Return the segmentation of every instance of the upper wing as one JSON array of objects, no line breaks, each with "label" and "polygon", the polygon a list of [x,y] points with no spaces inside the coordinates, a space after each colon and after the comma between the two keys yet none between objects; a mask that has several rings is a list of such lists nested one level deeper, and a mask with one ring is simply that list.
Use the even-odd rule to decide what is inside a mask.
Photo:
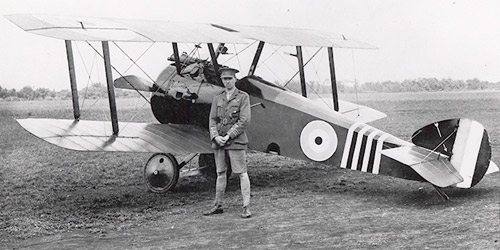
[{"label": "upper wing", "polygon": [[160,42],[172,42],[215,43],[219,42],[236,43],[245,43],[244,40],[237,36],[208,24],[201,24],[159,21],[135,20],[81,17],[26,14],[5,15],[5,17],[25,31],[54,38],[68,40],[110,41],[147,42],[151,41]]},{"label": "upper wing", "polygon": [[161,21],[80,17],[45,15],[23,14],[5,15],[5,17],[25,31],[54,38],[68,40],[111,41],[148,42],[148,41],[161,42],[198,43],[246,43],[244,39],[258,40],[278,45],[349,48],[375,49],[375,47],[355,40],[349,39],[342,35],[314,30],[271,27],[265,27],[234,25],[226,25]]},{"label": "upper wing", "polygon": [[377,49],[375,47],[365,43],[351,39],[347,39],[344,35],[315,30],[290,28],[276,27],[253,26],[235,25],[213,25],[232,32],[236,34],[240,34],[244,38],[266,42],[277,45],[290,46],[328,47],[343,48],[370,49]]},{"label": "upper wing", "polygon": [[208,153],[212,152],[208,131],[196,126],[188,125],[155,124],[139,123],[119,123],[121,130],[118,135],[112,135],[111,122],[99,121],[84,121],[53,119],[33,119],[17,119],[20,125],[34,135],[48,142],[64,148],[81,151],[109,151],[132,152],[149,152],[153,153],[160,152],[176,154],[201,153]]}]

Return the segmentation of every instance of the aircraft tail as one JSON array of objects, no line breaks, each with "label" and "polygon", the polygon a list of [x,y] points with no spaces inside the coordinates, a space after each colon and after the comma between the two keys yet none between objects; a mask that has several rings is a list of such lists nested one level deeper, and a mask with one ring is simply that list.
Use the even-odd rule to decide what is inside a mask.
[{"label": "aircraft tail", "polygon": [[412,136],[412,142],[416,145],[445,155],[449,157],[449,162],[464,180],[456,184],[456,187],[463,188],[470,188],[474,186],[487,174],[499,171],[498,166],[491,161],[491,148],[487,132],[481,124],[476,121],[469,119],[451,119],[434,123],[426,126],[416,131]]}]

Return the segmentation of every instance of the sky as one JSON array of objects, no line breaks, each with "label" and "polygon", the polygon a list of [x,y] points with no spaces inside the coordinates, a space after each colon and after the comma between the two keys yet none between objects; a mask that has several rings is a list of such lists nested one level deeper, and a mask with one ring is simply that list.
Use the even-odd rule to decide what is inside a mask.
[{"label": "sky", "polygon": [[[317,0],[313,1],[285,0],[274,1],[270,0],[236,1],[224,0],[196,1],[191,0],[177,1],[134,1],[126,0],[118,1],[88,0],[82,1],[60,0],[1,0],[0,8],[0,86],[4,88],[14,88],[18,90],[25,86],[58,90],[69,89],[69,81],[64,41],[27,33],[2,17],[7,14],[27,13],[98,17],[164,20],[201,23],[235,24],[315,29],[337,33],[376,46],[378,50],[335,49],[335,62],[338,80],[345,81],[373,82],[380,81],[397,81],[422,77],[451,78],[457,80],[477,79],[500,83],[500,1],[430,0],[407,1],[393,0]],[[103,79],[103,68],[90,67],[98,61],[87,44],[79,43],[74,46],[79,88],[89,82],[88,73],[98,79]],[[294,52],[293,48],[284,48],[275,56],[289,62],[269,61],[256,72],[267,79],[286,81],[296,63],[285,54]],[[171,44],[155,44],[139,61],[143,69],[154,79],[167,63],[166,59],[171,53]],[[306,73],[306,77],[321,80],[329,75],[316,73],[324,70],[328,63],[325,49],[318,54],[313,65],[314,70]],[[112,61],[125,71],[131,63],[115,47],[112,51]],[[129,44],[121,45],[136,59],[150,44]],[[228,62],[246,71],[253,53],[242,53],[238,61]],[[276,46],[266,46],[267,54],[273,54]],[[193,45],[183,45],[180,50],[189,52]],[[316,52],[316,48],[305,50],[306,57]],[[135,74],[140,71],[134,67],[126,72]],[[205,47],[200,57],[206,57],[207,51]],[[228,45],[230,51],[241,49]]]}]

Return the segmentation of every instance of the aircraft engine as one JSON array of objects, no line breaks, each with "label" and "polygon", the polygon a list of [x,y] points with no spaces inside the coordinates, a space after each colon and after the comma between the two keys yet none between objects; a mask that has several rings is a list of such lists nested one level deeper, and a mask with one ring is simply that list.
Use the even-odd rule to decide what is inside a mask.
[{"label": "aircraft engine", "polygon": [[187,124],[196,125],[208,128],[208,122],[211,104],[204,104],[192,103],[191,101],[182,99],[177,99],[171,96],[156,93],[151,96],[151,108],[155,117],[160,123],[165,124],[169,123],[174,124]]}]

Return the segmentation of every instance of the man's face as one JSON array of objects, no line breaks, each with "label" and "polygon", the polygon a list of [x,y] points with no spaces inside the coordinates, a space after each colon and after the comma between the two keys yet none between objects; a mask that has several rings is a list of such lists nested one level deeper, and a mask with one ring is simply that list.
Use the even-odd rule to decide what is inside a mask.
[{"label": "man's face", "polygon": [[226,89],[230,91],[234,89],[235,88],[236,78],[233,74],[224,74],[220,76],[222,77],[221,78],[223,83]]}]

